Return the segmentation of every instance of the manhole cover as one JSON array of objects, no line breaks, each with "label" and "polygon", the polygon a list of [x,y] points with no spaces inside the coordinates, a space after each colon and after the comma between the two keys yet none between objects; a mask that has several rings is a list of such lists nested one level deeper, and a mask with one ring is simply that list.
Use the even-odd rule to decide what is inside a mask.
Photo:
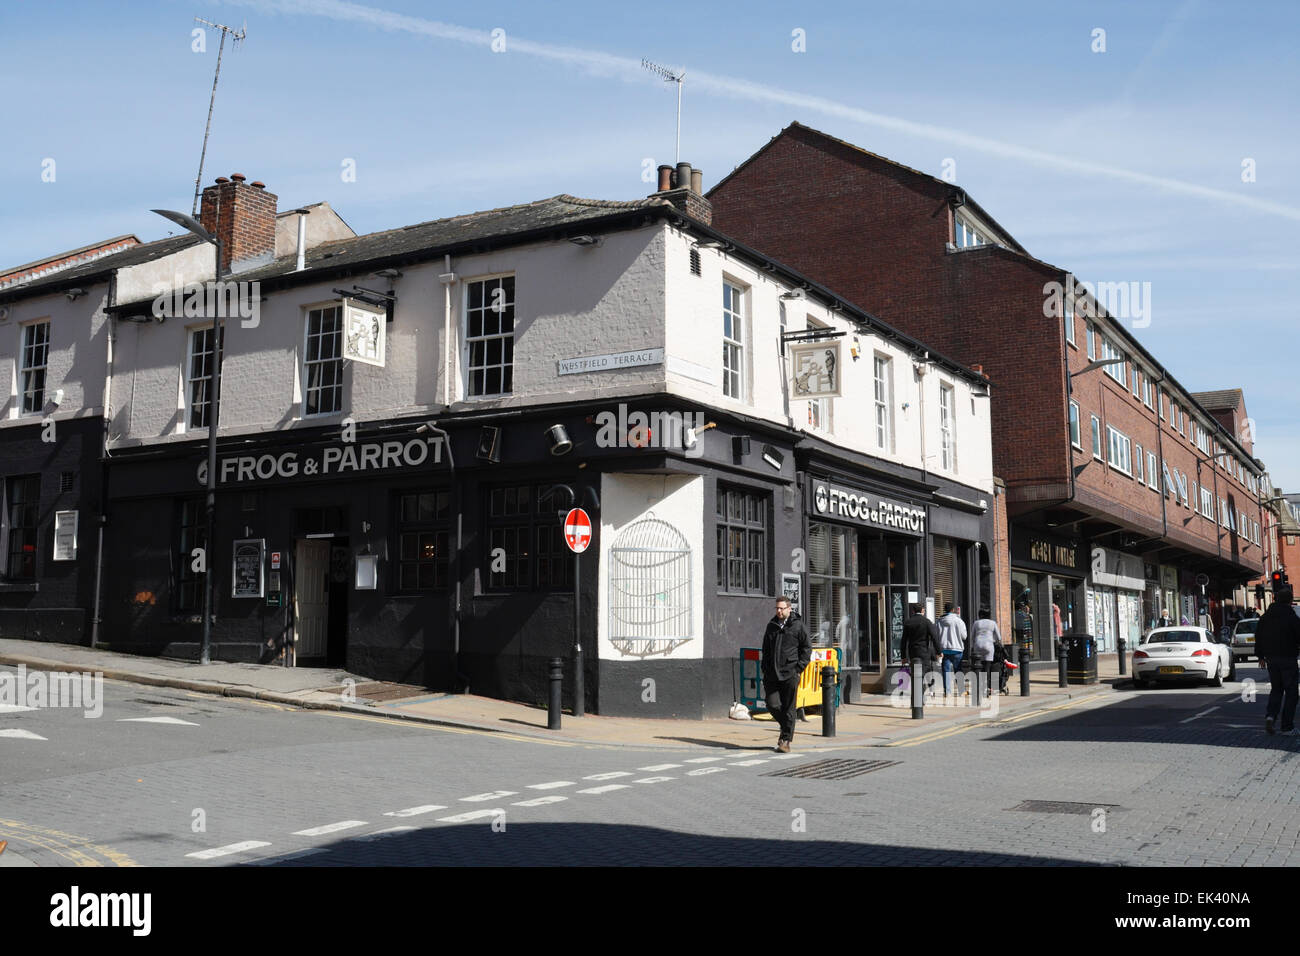
[{"label": "manhole cover", "polygon": [[896,765],[901,761],[887,760],[857,760],[834,758],[830,758],[795,766],[764,774],[762,776],[808,779],[823,779],[838,780],[851,778],[870,772]]},{"label": "manhole cover", "polygon": [[1088,803],[1042,800],[1027,800],[1008,810],[1013,811],[1048,813],[1066,813],[1090,815],[1098,808],[1107,809],[1120,809],[1119,805],[1096,803]]}]

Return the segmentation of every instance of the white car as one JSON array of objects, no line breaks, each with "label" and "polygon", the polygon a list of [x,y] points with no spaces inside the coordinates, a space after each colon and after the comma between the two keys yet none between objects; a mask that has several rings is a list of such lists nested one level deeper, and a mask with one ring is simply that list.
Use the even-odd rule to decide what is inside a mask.
[{"label": "white car", "polygon": [[1231,666],[1231,646],[1216,641],[1207,629],[1197,626],[1173,626],[1153,629],[1142,637],[1133,656],[1134,683],[1138,688],[1148,687],[1151,681],[1196,679],[1209,681],[1212,686],[1220,687]]},{"label": "white car", "polygon": [[1236,660],[1243,661],[1249,657],[1256,656],[1255,645],[1255,633],[1259,622],[1259,618],[1248,618],[1240,621],[1233,628],[1231,639],[1231,646]]}]

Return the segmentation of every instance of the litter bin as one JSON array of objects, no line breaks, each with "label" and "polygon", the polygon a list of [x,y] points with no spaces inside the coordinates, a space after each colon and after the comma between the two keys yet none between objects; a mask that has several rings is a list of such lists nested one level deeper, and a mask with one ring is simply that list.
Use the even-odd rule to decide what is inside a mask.
[{"label": "litter bin", "polygon": [[1069,684],[1089,685],[1098,683],[1098,668],[1096,646],[1096,641],[1093,636],[1084,634],[1068,634],[1061,639],[1067,644],[1067,680]]}]

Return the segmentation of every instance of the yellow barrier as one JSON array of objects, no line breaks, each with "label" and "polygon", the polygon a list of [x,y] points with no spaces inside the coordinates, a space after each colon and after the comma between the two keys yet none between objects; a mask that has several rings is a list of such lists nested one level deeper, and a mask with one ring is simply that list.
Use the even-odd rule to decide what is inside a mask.
[{"label": "yellow barrier", "polygon": [[840,649],[836,647],[813,648],[811,661],[801,676],[796,698],[796,707],[820,706],[822,702],[821,675],[822,668],[828,665],[832,666],[839,672],[839,661]]}]

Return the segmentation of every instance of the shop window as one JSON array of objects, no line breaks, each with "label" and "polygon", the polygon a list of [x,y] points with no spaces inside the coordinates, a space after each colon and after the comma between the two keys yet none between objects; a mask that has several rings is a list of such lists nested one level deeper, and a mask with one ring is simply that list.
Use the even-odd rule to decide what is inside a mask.
[{"label": "shop window", "polygon": [[768,544],[770,533],[769,495],[719,485],[716,504],[717,588],[723,592],[744,594],[767,595],[771,593],[768,577]]},{"label": "shop window", "polygon": [[935,602],[936,614],[942,614],[945,603],[950,602],[956,604],[956,556],[952,541],[946,538],[936,537],[933,540],[933,594]]},{"label": "shop window", "polygon": [[489,588],[495,590],[547,590],[573,588],[573,557],[563,539],[562,519],[551,500],[543,500],[551,485],[515,485],[488,489],[487,528],[486,578]]},{"label": "shop window", "polygon": [[195,557],[193,550],[206,547],[206,507],[204,498],[196,497],[176,502],[175,525],[176,572],[174,576],[173,604],[175,613],[202,613],[204,573],[194,570]]},{"label": "shop window", "polygon": [[853,529],[815,522],[809,526],[808,571],[808,605],[806,611],[806,626],[813,643],[819,646],[837,645],[846,648],[850,647],[856,635],[857,557],[856,553],[857,533]]},{"label": "shop window", "polygon": [[428,490],[397,495],[397,590],[401,592],[418,592],[444,589],[448,586],[451,548],[450,529],[450,492],[443,490]]}]

